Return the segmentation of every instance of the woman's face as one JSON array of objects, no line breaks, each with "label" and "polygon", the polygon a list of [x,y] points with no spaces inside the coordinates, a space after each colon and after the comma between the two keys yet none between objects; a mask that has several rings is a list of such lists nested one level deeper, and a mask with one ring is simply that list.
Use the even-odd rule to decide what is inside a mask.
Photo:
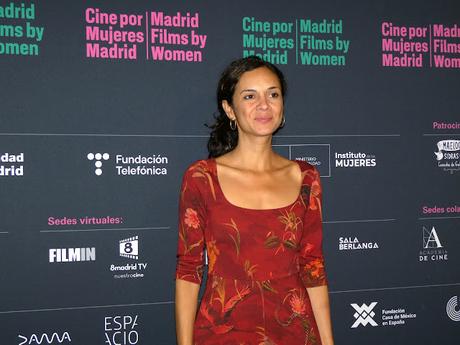
[{"label": "woman's face", "polygon": [[281,89],[281,85],[277,76],[269,69],[265,67],[261,67],[244,73],[241,77],[235,88],[231,106],[227,101],[223,101],[223,107],[228,117],[232,120],[236,119],[238,127],[239,135],[248,134],[259,136],[271,135],[277,130],[281,123],[283,115],[283,99]]}]

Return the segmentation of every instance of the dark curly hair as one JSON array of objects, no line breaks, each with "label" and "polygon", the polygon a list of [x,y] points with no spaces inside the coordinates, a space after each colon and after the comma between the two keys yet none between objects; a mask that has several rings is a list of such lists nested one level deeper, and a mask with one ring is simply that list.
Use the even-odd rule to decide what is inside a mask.
[{"label": "dark curly hair", "polygon": [[215,123],[208,126],[211,130],[210,137],[207,144],[209,157],[218,157],[233,150],[236,146],[238,142],[238,131],[230,128],[230,121],[225,112],[221,104],[225,100],[232,106],[234,92],[237,84],[244,73],[261,67],[265,67],[272,71],[278,78],[281,86],[281,91],[284,101],[287,85],[283,73],[274,65],[256,56],[249,56],[231,62],[227,68],[222,73],[218,83],[217,92],[217,105],[218,111],[215,117]]}]

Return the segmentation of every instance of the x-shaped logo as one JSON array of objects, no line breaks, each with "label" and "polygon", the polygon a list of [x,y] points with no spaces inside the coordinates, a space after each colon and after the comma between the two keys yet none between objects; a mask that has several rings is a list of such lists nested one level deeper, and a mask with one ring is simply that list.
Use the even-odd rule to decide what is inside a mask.
[{"label": "x-shaped logo", "polygon": [[368,306],[367,304],[363,304],[360,306],[354,303],[350,304],[355,310],[356,311],[353,316],[356,320],[351,327],[352,328],[356,328],[360,325],[365,326],[370,323],[373,327],[378,326],[376,322],[372,319],[375,315],[374,311],[373,313],[373,309],[377,304],[377,302],[373,302]]}]

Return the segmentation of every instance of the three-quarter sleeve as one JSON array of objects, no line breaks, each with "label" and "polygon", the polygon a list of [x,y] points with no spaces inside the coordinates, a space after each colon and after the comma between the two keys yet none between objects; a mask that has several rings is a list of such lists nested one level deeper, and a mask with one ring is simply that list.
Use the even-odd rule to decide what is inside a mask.
[{"label": "three-quarter sleeve", "polygon": [[299,265],[300,275],[305,287],[313,287],[327,284],[322,247],[322,191],[320,181],[320,175],[317,169],[310,168],[306,173],[308,179],[312,183],[309,185],[303,185],[302,190],[302,195],[305,203],[306,209],[305,215],[303,221],[303,234],[300,242]]},{"label": "three-quarter sleeve", "polygon": [[184,173],[179,200],[178,239],[177,254],[176,279],[180,279],[200,284],[202,279],[204,264],[204,228],[206,225],[206,210],[205,201],[198,185],[199,179],[193,176],[193,166]]}]

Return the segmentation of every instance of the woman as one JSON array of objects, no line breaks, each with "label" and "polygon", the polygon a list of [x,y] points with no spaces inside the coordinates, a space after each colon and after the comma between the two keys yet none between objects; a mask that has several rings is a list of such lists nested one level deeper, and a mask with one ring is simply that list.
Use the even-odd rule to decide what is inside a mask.
[{"label": "woman", "polygon": [[[195,162],[185,172],[180,196],[178,258],[176,277],[176,331],[179,345],[243,344],[250,345],[269,344],[276,345],[316,344],[333,345],[327,286],[322,256],[321,191],[318,171],[308,163],[287,160],[272,151],[272,135],[285,123],[283,109],[286,86],[284,76],[275,66],[256,57],[249,57],[234,61],[222,74],[217,89],[218,116],[208,143],[210,159]],[[205,291],[198,311],[197,299],[203,271],[205,247],[208,259],[208,275]]]}]

